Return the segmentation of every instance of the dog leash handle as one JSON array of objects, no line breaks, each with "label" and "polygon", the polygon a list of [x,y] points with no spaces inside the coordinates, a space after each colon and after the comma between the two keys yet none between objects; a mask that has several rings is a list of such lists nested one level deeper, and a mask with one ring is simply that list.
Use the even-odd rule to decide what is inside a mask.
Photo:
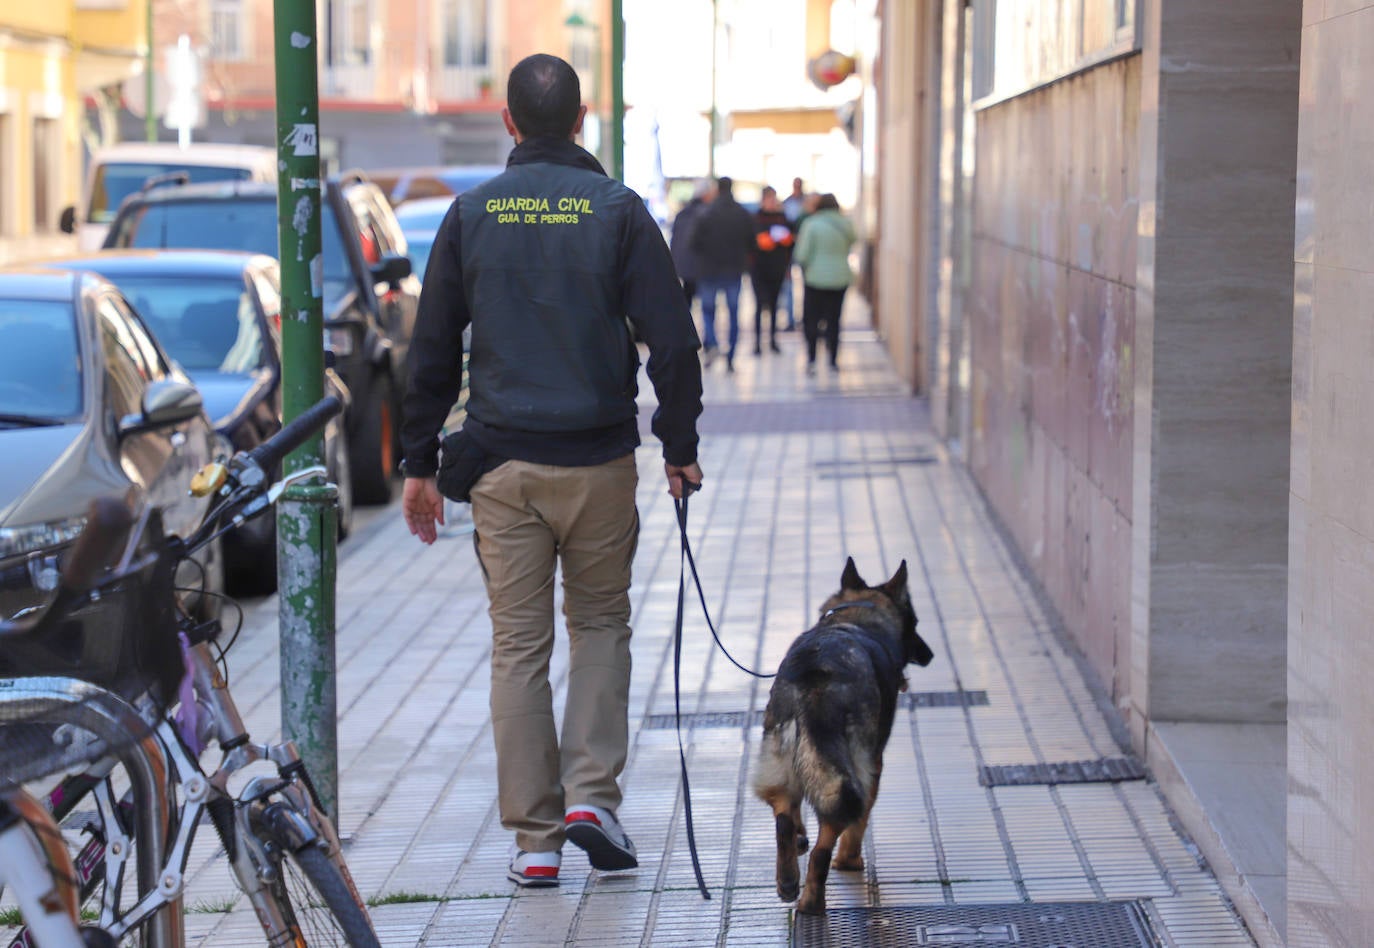
[{"label": "dog leash handle", "polygon": [[704,881],[696,845],[691,802],[689,777],[681,726],[681,696],[680,673],[686,589],[686,571],[688,554],[686,529],[687,515],[687,496],[701,485],[684,480],[683,499],[674,501],[682,539],[682,545],[680,553],[680,574],[674,642],[674,677],[675,721],[679,751],[686,831],[692,865],[697,885],[704,900],[711,900],[711,895]]}]

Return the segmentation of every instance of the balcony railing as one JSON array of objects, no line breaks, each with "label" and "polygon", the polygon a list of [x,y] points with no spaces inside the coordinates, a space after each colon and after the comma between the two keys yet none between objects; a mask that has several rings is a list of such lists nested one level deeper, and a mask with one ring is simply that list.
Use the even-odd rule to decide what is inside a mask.
[{"label": "balcony railing", "polygon": [[[382,103],[404,103],[413,108],[424,109],[443,102],[469,102],[499,94],[489,85],[497,75],[505,76],[496,64],[485,66],[446,66],[427,69],[416,61],[413,43],[386,43],[376,49],[372,62],[355,65],[321,65],[319,88],[321,98]],[[235,72],[233,86],[241,92],[248,84],[248,76]],[[217,68],[240,67],[242,63],[218,63]],[[265,58],[261,64],[264,68],[270,66],[271,58]],[[270,93],[270,85],[263,90]]]},{"label": "balcony railing", "polygon": [[439,101],[458,101],[484,98],[483,85],[487,85],[486,95],[492,95],[491,85],[493,73],[489,66],[447,66],[436,70],[436,80],[434,84],[434,97]]}]

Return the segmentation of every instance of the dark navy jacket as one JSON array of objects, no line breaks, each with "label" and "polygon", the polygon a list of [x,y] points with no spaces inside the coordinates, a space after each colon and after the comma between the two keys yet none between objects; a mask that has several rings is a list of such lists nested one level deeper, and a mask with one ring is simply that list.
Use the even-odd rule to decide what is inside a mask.
[{"label": "dark navy jacket", "polygon": [[461,390],[462,330],[472,325],[466,429],[483,448],[500,457],[567,466],[601,464],[631,451],[639,442],[636,409],[638,355],[626,318],[649,349],[648,373],[660,404],[651,423],[669,464],[684,465],[697,460],[696,420],[701,410],[699,342],[662,235],[637,194],[607,176],[590,154],[570,141],[538,137],[514,148],[506,172],[460,196],[441,225],[424,279],[410,361],[410,382],[404,405],[403,444],[408,475],[432,474],[436,465],[438,432]]}]

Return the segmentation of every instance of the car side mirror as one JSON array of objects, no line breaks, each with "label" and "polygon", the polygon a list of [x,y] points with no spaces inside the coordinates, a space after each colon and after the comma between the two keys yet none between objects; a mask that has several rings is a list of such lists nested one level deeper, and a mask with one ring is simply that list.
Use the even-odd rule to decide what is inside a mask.
[{"label": "car side mirror", "polygon": [[376,282],[383,283],[394,286],[413,273],[413,267],[409,258],[405,255],[393,254],[386,254],[370,268]]},{"label": "car side mirror", "polygon": [[62,210],[59,220],[59,229],[64,233],[71,234],[75,232],[76,228],[76,212],[74,206],[69,205]]},{"label": "car side mirror", "polygon": [[170,380],[160,380],[151,384],[144,394],[141,414],[126,416],[120,423],[120,436],[164,428],[192,420],[203,412],[203,401],[200,392],[193,386],[186,383]]}]

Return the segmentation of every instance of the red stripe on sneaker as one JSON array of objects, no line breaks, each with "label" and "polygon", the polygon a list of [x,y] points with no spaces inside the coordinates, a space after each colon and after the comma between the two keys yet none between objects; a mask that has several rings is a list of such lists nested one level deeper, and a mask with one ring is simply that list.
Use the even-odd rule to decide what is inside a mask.
[{"label": "red stripe on sneaker", "polygon": [[572,811],[567,814],[565,818],[565,824],[574,822],[589,821],[599,826],[603,825],[594,812],[588,811]]},{"label": "red stripe on sneaker", "polygon": [[559,867],[529,866],[524,870],[522,874],[527,877],[556,878],[559,873]]}]

